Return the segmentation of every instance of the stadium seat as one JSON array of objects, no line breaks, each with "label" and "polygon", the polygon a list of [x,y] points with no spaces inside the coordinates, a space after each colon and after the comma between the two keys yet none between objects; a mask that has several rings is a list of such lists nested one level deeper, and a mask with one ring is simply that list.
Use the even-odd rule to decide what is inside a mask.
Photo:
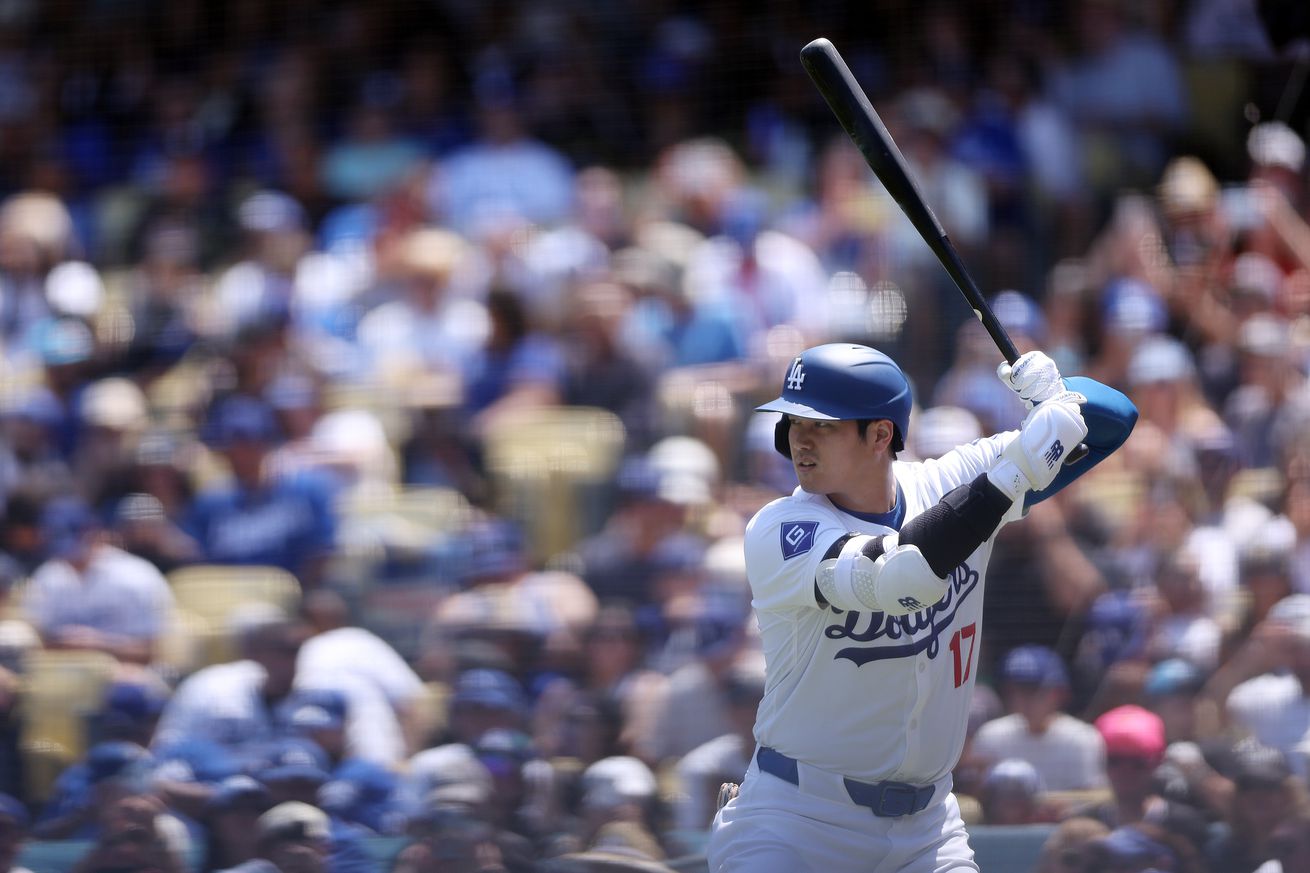
[{"label": "stadium seat", "polygon": [[548,407],[521,411],[497,420],[486,436],[486,463],[495,483],[500,512],[524,523],[528,531],[530,553],[542,561],[572,547],[581,537],[599,528],[603,509],[602,490],[618,466],[625,440],[625,429],[618,417],[603,409],[587,407]]},{"label": "stadium seat", "polygon": [[27,653],[23,682],[21,708],[23,723],[22,746],[29,769],[29,789],[42,796],[62,767],[82,756],[87,746],[86,726],[88,718],[98,710],[105,688],[117,668],[117,661],[111,656],[100,652],[68,650],[38,650]]},{"label": "stadium seat", "polygon": [[194,565],[173,570],[168,576],[178,608],[198,619],[191,627],[201,635],[198,667],[229,660],[235,655],[228,634],[228,621],[233,610],[245,604],[264,603],[280,607],[289,613],[295,612],[299,605],[301,591],[299,583],[291,573],[280,568],[268,566]]}]

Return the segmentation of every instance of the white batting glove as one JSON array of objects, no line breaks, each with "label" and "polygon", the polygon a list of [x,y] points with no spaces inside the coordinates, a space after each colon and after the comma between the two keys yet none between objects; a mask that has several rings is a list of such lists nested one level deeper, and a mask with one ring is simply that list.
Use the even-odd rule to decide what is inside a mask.
[{"label": "white batting glove", "polygon": [[1001,458],[987,474],[990,481],[1014,501],[1028,491],[1041,491],[1048,487],[1059,473],[1067,454],[1079,445],[1087,435],[1088,429],[1080,410],[1080,404],[1086,402],[1086,397],[1076,392],[1067,391],[1050,398],[1032,410],[1024,422],[1018,435],[1004,450]]},{"label": "white batting glove", "polygon": [[1065,391],[1060,372],[1054,360],[1041,351],[1033,351],[1024,354],[1017,359],[1013,365],[1003,361],[997,368],[997,374],[1001,381],[1017,393],[1029,409]]}]

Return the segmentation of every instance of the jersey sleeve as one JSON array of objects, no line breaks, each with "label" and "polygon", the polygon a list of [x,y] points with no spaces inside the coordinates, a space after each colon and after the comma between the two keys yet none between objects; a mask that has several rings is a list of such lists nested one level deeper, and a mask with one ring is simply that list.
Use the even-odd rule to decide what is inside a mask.
[{"label": "jersey sleeve", "polygon": [[785,497],[765,507],[750,521],[745,536],[746,569],[752,592],[752,604],[756,610],[779,610],[803,607],[819,608],[815,593],[815,577],[823,556],[836,540],[847,533],[834,516],[809,503]]},{"label": "jersey sleeve", "polygon": [[1082,460],[1064,467],[1050,486],[1040,492],[1029,492],[1023,503],[1027,508],[1050,497],[1098,464],[1120,447],[1130,435],[1137,420],[1138,412],[1134,404],[1122,393],[1087,377],[1071,377],[1064,379],[1067,389],[1081,393],[1088,399],[1081,409],[1083,417],[1088,427],[1086,442],[1090,452]]}]

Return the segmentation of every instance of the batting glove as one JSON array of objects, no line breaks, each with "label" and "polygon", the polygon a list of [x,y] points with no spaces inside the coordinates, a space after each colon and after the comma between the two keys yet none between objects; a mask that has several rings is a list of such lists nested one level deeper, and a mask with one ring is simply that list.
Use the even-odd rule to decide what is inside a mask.
[{"label": "batting glove", "polygon": [[1048,488],[1059,472],[1067,453],[1079,445],[1089,432],[1079,406],[1087,399],[1076,392],[1064,392],[1035,407],[1023,424],[1019,433],[1003,450],[1002,457],[987,474],[990,481],[1014,501],[1027,491],[1040,491]]},{"label": "batting glove", "polygon": [[1001,381],[1017,393],[1029,409],[1055,396],[1065,390],[1060,372],[1054,360],[1041,351],[1033,351],[1020,356],[1013,365],[1004,361],[997,367],[997,374]]}]

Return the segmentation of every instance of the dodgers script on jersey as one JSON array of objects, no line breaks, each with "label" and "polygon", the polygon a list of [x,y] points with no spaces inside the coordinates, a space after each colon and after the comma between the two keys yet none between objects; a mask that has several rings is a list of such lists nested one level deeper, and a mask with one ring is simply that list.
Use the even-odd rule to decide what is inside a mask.
[{"label": "dodgers script on jersey", "polygon": [[[854,612],[816,603],[815,576],[825,552],[839,537],[852,532],[875,535],[893,533],[893,527],[934,505],[948,492],[988,471],[1016,433],[1009,432],[965,444],[937,460],[893,463],[899,506],[879,520],[842,511],[826,497],[799,490],[766,506],[750,521],[745,538],[746,562],[767,665],[767,684],[755,725],[757,742],[818,768],[866,782],[894,780],[927,786],[950,774],[962,750],[977,667],[986,572],[995,534],[952,571],[943,600],[909,615],[892,617],[880,612]],[[1023,501],[1017,501],[1006,520],[1020,517]]]}]

